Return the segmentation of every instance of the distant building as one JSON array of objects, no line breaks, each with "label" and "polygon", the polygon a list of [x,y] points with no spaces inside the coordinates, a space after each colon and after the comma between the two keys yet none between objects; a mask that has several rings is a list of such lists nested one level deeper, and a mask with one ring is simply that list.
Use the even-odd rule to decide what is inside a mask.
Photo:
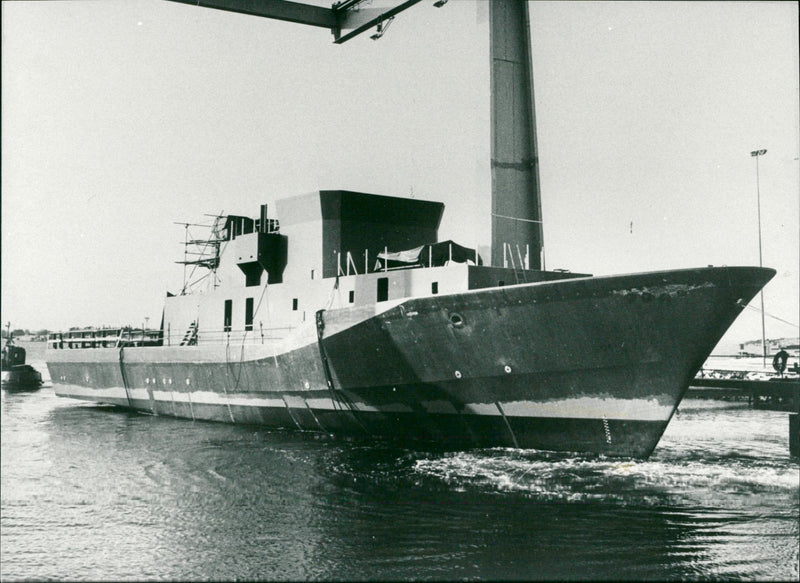
[{"label": "distant building", "polygon": [[[797,356],[800,354],[800,339],[796,338],[781,338],[777,339],[766,339],[767,349],[767,354],[774,354],[782,348],[792,355]],[[761,339],[754,340],[739,344],[739,351],[742,356],[748,355],[759,356],[763,354]]]}]

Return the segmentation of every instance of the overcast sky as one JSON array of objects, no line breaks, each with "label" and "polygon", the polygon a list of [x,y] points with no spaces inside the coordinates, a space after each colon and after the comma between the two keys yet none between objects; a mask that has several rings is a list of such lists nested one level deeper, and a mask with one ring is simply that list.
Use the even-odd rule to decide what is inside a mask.
[{"label": "overcast sky", "polygon": [[[346,189],[443,201],[447,205],[439,236],[471,246],[489,243],[489,83],[488,10],[484,1],[452,0],[440,9],[427,0],[400,14],[380,41],[362,35],[339,47],[326,30],[158,0],[2,2],[2,322],[29,329],[159,322],[165,291],[180,291],[183,230],[175,221],[201,222],[221,211],[257,216],[259,204],[317,189]],[[779,271],[765,291],[768,337],[799,335],[800,195],[797,2],[531,2],[533,62],[547,267],[602,274],[714,265],[758,265],[756,169],[750,150],[768,149],[759,162],[764,264]],[[747,309],[724,339],[730,343],[761,338],[760,313]]]}]

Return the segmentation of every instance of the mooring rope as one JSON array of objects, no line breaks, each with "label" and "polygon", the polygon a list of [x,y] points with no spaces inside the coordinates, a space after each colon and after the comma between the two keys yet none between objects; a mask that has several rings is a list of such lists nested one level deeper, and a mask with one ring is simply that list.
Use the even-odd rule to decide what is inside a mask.
[{"label": "mooring rope", "polygon": [[326,380],[334,410],[336,410],[337,401],[340,406],[345,405],[338,411],[344,411],[344,406],[350,412],[353,418],[368,436],[370,433],[368,430],[358,418],[355,406],[342,391],[336,389],[334,385],[326,350],[323,343],[324,326],[325,326],[323,315],[325,310],[321,309],[316,312],[316,321],[318,344],[321,359]]}]

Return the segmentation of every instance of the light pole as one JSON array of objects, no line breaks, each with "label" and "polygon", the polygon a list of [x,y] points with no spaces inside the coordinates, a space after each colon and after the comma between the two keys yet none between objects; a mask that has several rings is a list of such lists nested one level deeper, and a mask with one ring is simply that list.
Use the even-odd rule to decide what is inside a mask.
[{"label": "light pole", "polygon": [[[756,167],[757,204],[758,212],[758,230],[759,252],[759,267],[763,267],[762,258],[761,214],[760,205],[759,163],[758,158],[767,153],[766,149],[751,151],[751,157],[755,157]],[[762,365],[766,367],[767,350],[765,335],[765,319],[764,306],[763,287],[760,292],[761,312],[762,334],[762,342],[763,360]]]}]

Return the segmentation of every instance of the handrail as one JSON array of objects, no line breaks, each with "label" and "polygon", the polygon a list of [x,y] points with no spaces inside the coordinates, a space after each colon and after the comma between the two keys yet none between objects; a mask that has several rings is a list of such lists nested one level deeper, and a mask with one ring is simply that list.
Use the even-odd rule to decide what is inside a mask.
[{"label": "handrail", "polygon": [[[124,328],[88,328],[71,330],[64,332],[50,332],[47,339],[47,347],[51,349],[80,349],[151,346],[163,346],[165,338],[161,330],[130,329]],[[296,326],[282,325],[280,326],[260,326],[258,330],[239,329],[228,331],[223,329],[207,330],[201,329],[198,334],[198,344],[213,344],[248,343],[256,344],[283,340]]]}]

